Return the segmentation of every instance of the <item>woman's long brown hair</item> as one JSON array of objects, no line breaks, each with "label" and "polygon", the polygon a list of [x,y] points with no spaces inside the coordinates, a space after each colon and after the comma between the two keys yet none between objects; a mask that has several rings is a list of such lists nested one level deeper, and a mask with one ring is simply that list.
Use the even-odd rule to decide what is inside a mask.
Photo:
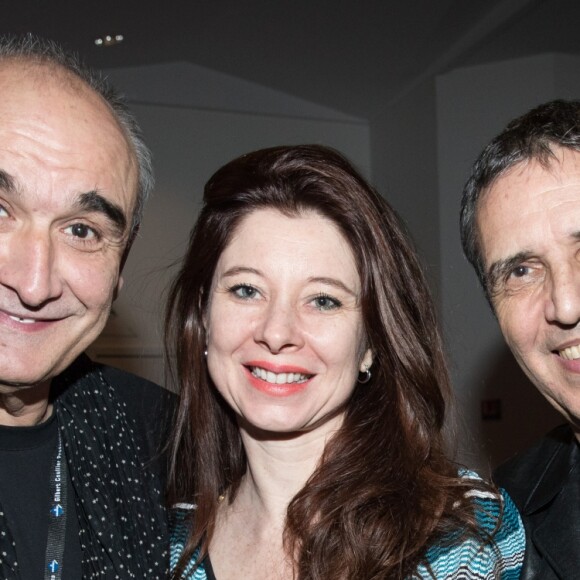
[{"label": "woman's long brown hair", "polygon": [[443,431],[446,403],[450,395],[449,380],[433,305],[417,256],[395,212],[338,152],[322,146],[308,145],[271,148],[251,153],[230,162],[215,173],[205,187],[203,208],[191,235],[188,251],[171,289],[166,315],[166,344],[169,358],[174,360],[181,397],[171,440],[169,487],[169,502],[188,501],[197,505],[192,533],[173,577],[179,579],[197,547],[201,548],[200,560],[205,555],[214,530],[218,496],[226,490],[232,502],[247,464],[235,417],[219,395],[208,374],[203,353],[206,343],[203,323],[217,261],[242,219],[255,210],[269,207],[292,217],[307,209],[333,221],[352,248],[361,282],[361,307],[367,342],[374,354],[371,382],[357,386],[347,406],[345,420],[339,432],[328,442],[318,468],[288,506],[284,540],[287,553],[294,556],[296,579],[406,579],[424,560],[427,547],[452,536],[455,540],[478,533],[470,500],[465,497],[466,488],[481,485],[458,478],[457,468],[446,456]]}]

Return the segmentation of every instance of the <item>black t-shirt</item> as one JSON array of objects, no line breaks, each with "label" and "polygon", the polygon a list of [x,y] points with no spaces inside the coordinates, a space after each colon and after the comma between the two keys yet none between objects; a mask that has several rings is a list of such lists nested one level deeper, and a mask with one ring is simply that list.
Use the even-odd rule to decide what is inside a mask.
[{"label": "black t-shirt", "polygon": [[[28,427],[16,427],[0,426],[0,500],[16,545],[16,552],[23,579],[30,580],[43,579],[46,565],[46,551],[49,521],[49,511],[52,506],[50,494],[50,481],[54,468],[58,437],[56,416],[53,414],[48,420],[39,425]],[[62,571],[64,580],[79,580],[81,576],[81,551],[79,539],[79,531],[71,485],[68,480],[68,503],[66,513],[66,527],[65,548]]]},{"label": "black t-shirt", "polygon": [[[49,511],[52,506],[50,494],[50,482],[53,471],[58,440],[58,427],[55,413],[40,425],[29,427],[16,427],[0,426],[0,500],[16,545],[16,554],[22,580],[43,580],[45,571],[49,518]],[[147,465],[159,478],[161,489],[165,483],[165,463],[160,454],[160,449],[176,399],[175,395],[160,387],[141,378],[112,367],[98,366],[121,400],[125,402],[134,430],[133,434],[143,452],[143,459]],[[68,483],[68,503],[65,544],[62,572],[62,580],[79,580],[82,576],[81,563],[82,557],[74,492],[69,478]]]}]

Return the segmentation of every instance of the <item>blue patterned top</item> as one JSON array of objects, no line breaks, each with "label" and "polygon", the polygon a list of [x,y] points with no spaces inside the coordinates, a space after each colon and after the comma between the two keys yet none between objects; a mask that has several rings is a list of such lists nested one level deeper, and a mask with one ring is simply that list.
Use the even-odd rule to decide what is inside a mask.
[{"label": "blue patterned top", "polygon": [[[525,537],[524,528],[518,512],[511,499],[503,489],[500,496],[473,490],[467,495],[474,498],[476,520],[482,530],[491,534],[495,528],[502,503],[503,513],[501,525],[494,536],[494,544],[484,544],[476,538],[463,539],[458,543],[449,542],[444,545],[435,545],[428,549],[426,557],[436,580],[463,579],[476,580],[480,579],[493,580],[519,580],[525,551]],[[174,569],[182,553],[189,534],[188,513],[194,506],[187,504],[180,504],[172,510],[170,557],[171,568]],[[185,580],[209,580],[202,565],[193,571],[193,560],[185,576]],[[421,564],[409,580],[425,580],[433,578],[425,566]],[[477,478],[475,474],[468,472],[463,475],[472,478]]]}]

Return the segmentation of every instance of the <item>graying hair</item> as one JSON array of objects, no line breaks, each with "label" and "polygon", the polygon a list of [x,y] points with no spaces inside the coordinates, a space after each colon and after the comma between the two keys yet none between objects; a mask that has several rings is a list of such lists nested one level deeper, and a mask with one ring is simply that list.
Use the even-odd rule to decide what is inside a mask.
[{"label": "graying hair", "polygon": [[471,174],[463,190],[460,217],[460,231],[464,253],[474,268],[488,300],[491,304],[491,297],[484,265],[477,223],[477,216],[480,201],[496,180],[514,166],[528,160],[536,160],[546,167],[555,159],[554,149],[559,147],[580,152],[580,100],[555,100],[542,104],[510,122],[482,151],[472,167]]},{"label": "graying hair", "polygon": [[25,35],[0,35],[0,61],[10,59],[20,59],[32,63],[51,65],[67,71],[87,85],[107,102],[114,116],[131,145],[138,164],[138,185],[136,201],[131,223],[129,243],[132,241],[138,230],[142,217],[145,203],[154,185],[154,178],[150,151],[143,141],[142,132],[134,116],[129,109],[124,97],[113,88],[101,73],[86,66],[76,54],[67,51],[56,42],[29,33]]}]

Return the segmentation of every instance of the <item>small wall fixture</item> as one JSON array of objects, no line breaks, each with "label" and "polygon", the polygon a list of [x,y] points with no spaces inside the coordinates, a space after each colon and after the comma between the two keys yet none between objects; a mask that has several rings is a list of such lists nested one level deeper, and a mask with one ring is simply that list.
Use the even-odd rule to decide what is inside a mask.
[{"label": "small wall fixture", "polygon": [[94,42],[96,46],[105,47],[113,46],[119,44],[124,40],[124,36],[120,34],[116,35],[108,35],[101,37],[95,38]]}]

